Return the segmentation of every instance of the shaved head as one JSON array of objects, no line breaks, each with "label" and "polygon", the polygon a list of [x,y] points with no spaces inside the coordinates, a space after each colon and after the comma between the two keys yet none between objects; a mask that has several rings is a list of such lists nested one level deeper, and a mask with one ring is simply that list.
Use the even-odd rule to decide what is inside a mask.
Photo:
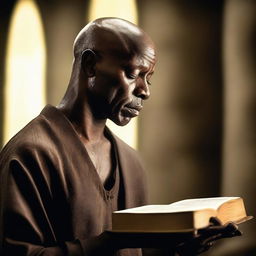
[{"label": "shaved head", "polygon": [[149,47],[153,58],[154,56],[154,45],[152,41],[144,31],[135,25],[125,20],[117,18],[101,18],[87,24],[80,32],[76,38],[74,44],[74,55],[75,59],[80,57],[85,49],[90,49],[96,52],[99,52],[125,58],[125,57],[130,58],[129,57],[134,55],[138,55],[142,52],[145,47]]}]

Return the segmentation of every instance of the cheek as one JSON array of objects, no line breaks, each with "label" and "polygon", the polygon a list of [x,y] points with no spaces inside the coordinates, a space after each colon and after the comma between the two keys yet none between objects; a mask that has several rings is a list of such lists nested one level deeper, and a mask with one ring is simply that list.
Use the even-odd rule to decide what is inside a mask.
[{"label": "cheek", "polygon": [[94,92],[95,93],[102,98],[111,98],[114,93],[115,86],[117,81],[111,76],[107,75],[104,75],[100,76],[96,76],[95,80],[90,84],[94,87],[91,87],[91,88]]},{"label": "cheek", "polygon": [[121,93],[125,96],[127,97],[131,97],[134,89],[135,87],[135,82],[134,82],[129,79],[128,80],[123,72],[120,76],[119,84],[119,88],[118,88],[120,92]]},{"label": "cheek", "polygon": [[130,80],[126,79],[122,73],[119,74],[115,76],[110,80],[113,82],[108,84],[109,88],[110,91],[111,89],[112,95],[112,101],[116,101],[114,102],[121,101],[125,101],[132,96],[132,90],[133,86],[131,85]]},{"label": "cheek", "polygon": [[121,78],[117,87],[113,88],[113,92],[114,91],[112,100],[117,103],[121,104],[125,104],[129,102],[132,97],[132,89],[133,87],[129,82],[122,79]]},{"label": "cheek", "polygon": [[128,103],[131,99],[134,86],[129,79],[128,80],[122,72],[101,72],[96,75],[95,82],[94,80],[91,84],[94,88],[91,89],[108,104],[113,106],[111,107],[116,107],[120,106],[121,108],[122,104],[124,104]]}]

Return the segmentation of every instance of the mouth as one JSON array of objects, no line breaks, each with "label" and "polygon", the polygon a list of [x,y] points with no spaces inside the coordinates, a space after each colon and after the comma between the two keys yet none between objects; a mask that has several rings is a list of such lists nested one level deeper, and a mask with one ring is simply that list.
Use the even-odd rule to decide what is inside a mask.
[{"label": "mouth", "polygon": [[130,104],[126,104],[123,109],[123,111],[122,111],[125,116],[130,117],[134,117],[138,116],[140,111],[142,110],[143,106],[141,104],[137,105],[129,103]]}]

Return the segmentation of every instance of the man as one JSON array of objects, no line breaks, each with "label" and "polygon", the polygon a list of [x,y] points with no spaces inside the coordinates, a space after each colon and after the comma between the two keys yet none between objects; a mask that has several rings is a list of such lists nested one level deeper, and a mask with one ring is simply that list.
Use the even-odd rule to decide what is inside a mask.
[{"label": "man", "polygon": [[38,117],[33,120],[15,136],[11,140],[2,151],[0,158],[1,180],[1,216],[1,255],[21,256],[40,255],[46,256],[117,255],[141,255],[140,247],[169,247],[173,254],[177,250],[183,255],[190,255],[207,247],[209,242],[225,234],[232,236],[238,232],[235,226],[220,227],[207,234],[182,245],[172,237],[165,239],[150,238],[151,244],[148,244],[148,238],[144,236],[135,237],[127,235],[112,234],[105,231],[111,228],[111,213],[115,210],[139,206],[146,203],[145,179],[142,167],[135,151],[111,133],[106,126],[107,117],[119,125],[125,125],[134,117],[138,115],[143,105],[143,101],[149,98],[150,78],[154,71],[155,53],[153,42],[141,29],[126,21],[115,18],[103,18],[90,23],[79,33],[74,44],[74,62],[70,82],[65,95],[58,107],[46,106]]}]

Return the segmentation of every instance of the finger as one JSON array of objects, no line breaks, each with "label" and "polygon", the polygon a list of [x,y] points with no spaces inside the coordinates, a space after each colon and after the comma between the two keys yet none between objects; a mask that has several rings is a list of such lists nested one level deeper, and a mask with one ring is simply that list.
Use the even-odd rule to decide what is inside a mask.
[{"label": "finger", "polygon": [[232,234],[235,236],[242,236],[243,233],[239,230],[237,230]]},{"label": "finger", "polygon": [[211,217],[209,221],[210,221],[211,224],[216,226],[221,225],[222,225],[221,221],[216,217]]},{"label": "finger", "polygon": [[233,223],[228,223],[226,226],[225,231],[224,229],[223,235],[230,236],[228,237],[237,236],[241,236],[242,234],[240,230],[239,230],[237,225]]},{"label": "finger", "polygon": [[239,229],[238,228],[238,227],[235,223],[231,222],[229,223],[227,223],[226,226],[226,230],[229,232],[234,232]]},{"label": "finger", "polygon": [[218,226],[209,226],[208,228],[202,229],[199,232],[199,234],[203,235],[204,237],[208,237],[216,235],[220,233],[222,233],[228,235],[240,235],[241,233],[242,232],[238,231],[238,226],[236,224],[232,223],[227,223],[229,224]]},{"label": "finger", "polygon": [[226,228],[228,227],[224,226],[212,226],[208,227],[209,228],[199,230],[199,232],[198,232],[200,236],[201,237],[205,237],[205,238],[217,235],[218,234],[225,232],[226,234]]},{"label": "finger", "polygon": [[199,232],[199,234],[208,234],[208,236],[210,235],[214,235],[221,232],[228,230],[231,230],[232,232],[237,229],[238,228],[236,228],[232,225],[229,226],[225,225],[219,225],[219,223],[217,219],[214,219],[213,224],[211,225],[206,228],[205,228],[198,230]]}]

